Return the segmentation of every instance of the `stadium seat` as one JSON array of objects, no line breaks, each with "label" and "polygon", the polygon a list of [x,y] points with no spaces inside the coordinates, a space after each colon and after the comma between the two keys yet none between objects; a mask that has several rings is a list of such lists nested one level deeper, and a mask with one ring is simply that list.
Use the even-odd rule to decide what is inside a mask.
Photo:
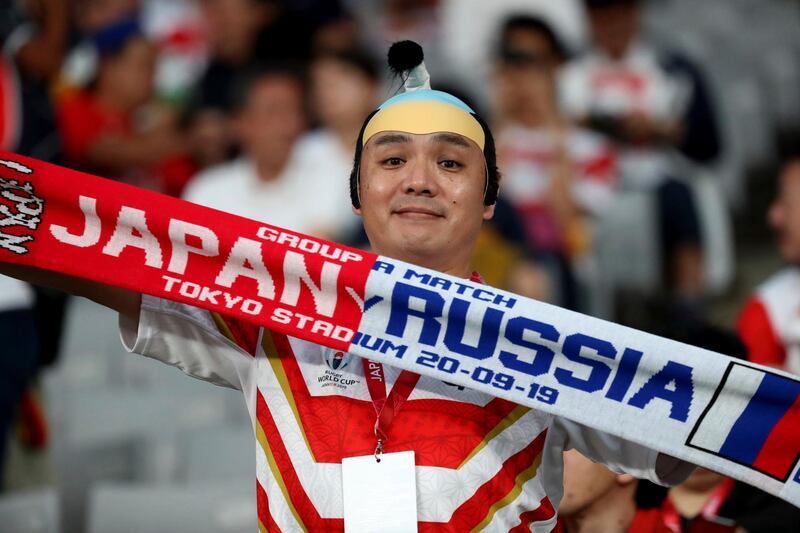
[{"label": "stadium seat", "polygon": [[248,484],[252,484],[256,469],[255,458],[255,437],[251,428],[213,427],[215,428],[203,428],[181,432],[178,442],[181,450],[177,480],[192,484],[207,482],[224,481],[231,479],[245,479]]},{"label": "stadium seat", "polygon": [[59,533],[61,529],[59,519],[59,504],[57,495],[54,488],[31,492],[22,492],[0,497],[0,531],[7,533]]},{"label": "stadium seat", "polygon": [[[203,427],[225,428],[228,410],[224,402],[209,401],[208,394],[182,394],[176,391],[135,389],[105,390],[90,389],[71,391],[65,394],[60,417],[54,421],[53,444],[53,457],[58,479],[65,488],[64,499],[64,521],[73,528],[83,523],[86,494],[93,483],[104,480],[131,481],[166,483],[172,482],[177,472],[179,452],[177,445],[177,434],[182,430]],[[206,384],[206,389],[215,390],[213,386]]]},{"label": "stadium seat", "polygon": [[598,225],[594,240],[595,252],[599,268],[614,287],[648,293],[656,289],[660,281],[660,250],[657,239],[658,231],[655,200],[654,196],[645,192],[624,191],[615,196],[614,203]]},{"label": "stadium seat", "polygon": [[[614,205],[599,223],[595,239],[595,255],[598,267],[606,280],[616,288],[650,294],[660,286],[662,262],[654,193],[626,191],[620,193],[616,199]],[[691,167],[685,162],[679,167],[675,167],[679,175],[690,176],[687,182],[690,186],[700,219],[701,232],[703,237],[704,270],[708,295],[717,295],[727,289],[733,280],[735,263],[730,212],[714,176],[709,173]]]},{"label": "stadium seat", "polygon": [[93,489],[90,499],[90,513],[88,533],[250,533],[258,528],[255,501],[255,483],[251,480],[246,489],[241,488],[241,484],[212,483],[207,485],[190,487],[101,484]]}]

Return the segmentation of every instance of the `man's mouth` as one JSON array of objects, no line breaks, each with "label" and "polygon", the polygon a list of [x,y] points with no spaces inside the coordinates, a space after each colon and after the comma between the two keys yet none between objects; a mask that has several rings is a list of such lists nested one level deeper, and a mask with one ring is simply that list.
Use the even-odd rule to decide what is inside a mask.
[{"label": "man's mouth", "polygon": [[421,206],[406,206],[393,210],[393,214],[402,216],[407,218],[420,219],[427,219],[442,218],[444,215],[438,210],[433,209]]}]

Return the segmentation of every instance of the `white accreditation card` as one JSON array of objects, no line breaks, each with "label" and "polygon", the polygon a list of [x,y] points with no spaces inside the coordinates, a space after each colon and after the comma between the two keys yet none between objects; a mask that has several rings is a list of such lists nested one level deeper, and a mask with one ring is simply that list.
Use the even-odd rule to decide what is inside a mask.
[{"label": "white accreditation card", "polygon": [[415,457],[413,451],[381,454],[379,464],[373,455],[347,458],[342,459],[342,468],[345,533],[417,533],[417,512],[415,470]]}]

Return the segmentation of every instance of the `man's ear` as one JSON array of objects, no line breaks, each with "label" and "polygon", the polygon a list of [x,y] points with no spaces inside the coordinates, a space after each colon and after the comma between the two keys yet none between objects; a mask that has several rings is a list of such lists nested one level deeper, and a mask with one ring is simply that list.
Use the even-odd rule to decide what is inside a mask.
[{"label": "man's ear", "polygon": [[362,216],[362,213],[360,208],[357,208],[351,205],[352,212],[358,216]]},{"label": "man's ear", "polygon": [[491,205],[483,207],[483,220],[489,220],[493,218],[494,213],[496,204],[491,204]]}]

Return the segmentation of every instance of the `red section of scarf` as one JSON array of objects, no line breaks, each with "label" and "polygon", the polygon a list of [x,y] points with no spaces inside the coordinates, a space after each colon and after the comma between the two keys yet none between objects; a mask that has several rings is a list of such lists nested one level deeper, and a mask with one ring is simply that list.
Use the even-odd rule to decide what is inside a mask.
[{"label": "red section of scarf", "polygon": [[[297,337],[346,351],[361,319],[366,280],[377,256],[145,190],[52,165],[13,154],[0,152],[0,261],[25,264],[202,307]],[[336,290],[324,291],[324,276]],[[238,275],[223,276],[238,264]]]}]

